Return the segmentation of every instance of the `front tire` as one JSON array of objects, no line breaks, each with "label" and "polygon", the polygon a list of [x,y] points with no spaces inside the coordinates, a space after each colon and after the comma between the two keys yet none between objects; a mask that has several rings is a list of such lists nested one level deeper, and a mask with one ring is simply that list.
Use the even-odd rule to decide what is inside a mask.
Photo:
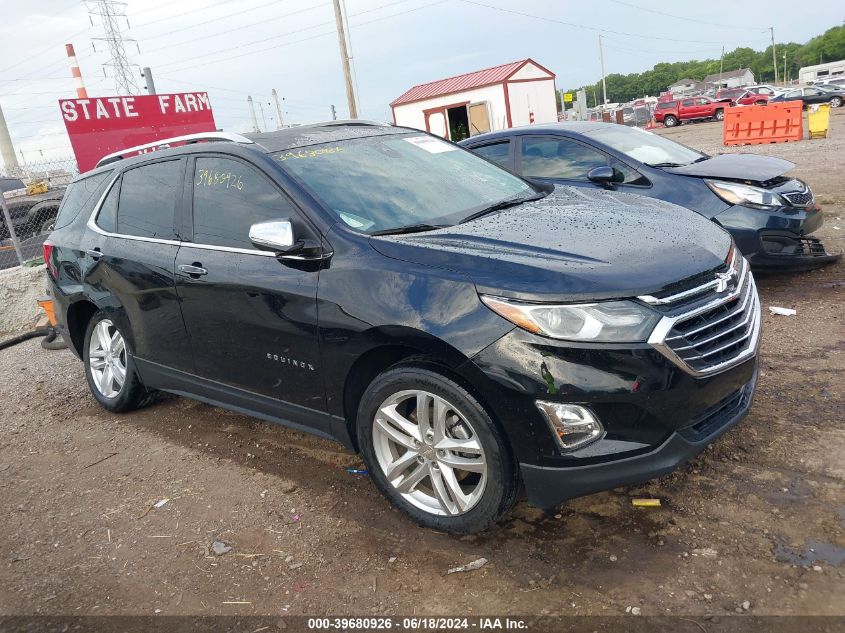
[{"label": "front tire", "polygon": [[100,311],[92,317],[86,329],[83,348],[83,356],[86,378],[92,394],[102,407],[113,412],[121,412],[130,411],[144,406],[150,402],[154,394],[143,386],[135,368],[134,360],[123,333],[105,313]]},{"label": "front tire", "polygon": [[482,531],[500,519],[515,503],[519,476],[503,436],[479,401],[462,386],[436,368],[399,364],[376,378],[365,392],[358,409],[357,428],[359,444],[372,479],[382,494],[407,516],[425,527],[452,533],[464,534]]},{"label": "front tire", "polygon": [[836,96],[834,96],[830,101],[830,106],[834,108],[837,108],[841,106],[843,102],[842,97]]},{"label": "front tire", "polygon": [[720,109],[719,109],[715,111],[714,116],[714,120],[718,121],[722,121],[724,118],[724,110]]},{"label": "front tire", "polygon": [[678,125],[679,121],[674,115],[669,115],[664,118],[664,127],[674,127]]}]

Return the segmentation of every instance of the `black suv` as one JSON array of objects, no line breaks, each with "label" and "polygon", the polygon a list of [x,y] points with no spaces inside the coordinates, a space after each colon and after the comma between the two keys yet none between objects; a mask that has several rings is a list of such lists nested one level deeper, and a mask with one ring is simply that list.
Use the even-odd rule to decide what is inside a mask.
[{"label": "black suv", "polygon": [[109,411],[126,411],[148,403],[156,389],[172,392],[328,437],[362,454],[376,486],[392,502],[420,524],[451,532],[477,532],[500,518],[512,505],[522,484],[531,503],[549,509],[569,498],[666,474],[741,419],[750,407],[757,373],[760,308],[752,274],[726,232],[695,213],[664,202],[620,193],[531,184],[455,145],[415,130],[365,122],[343,122],[295,128],[249,137],[214,133],[181,140],[196,141],[129,158],[110,156],[72,184],[44,250],[62,334],[83,362],[92,394]]}]

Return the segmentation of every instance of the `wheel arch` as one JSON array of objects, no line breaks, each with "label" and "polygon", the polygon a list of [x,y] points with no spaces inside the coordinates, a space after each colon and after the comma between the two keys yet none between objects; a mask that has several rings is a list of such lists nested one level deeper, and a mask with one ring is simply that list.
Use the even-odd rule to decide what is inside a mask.
[{"label": "wheel arch", "polygon": [[494,411],[474,383],[481,373],[473,370],[474,366],[467,356],[441,339],[421,331],[405,327],[376,328],[368,333],[369,346],[359,354],[346,372],[342,391],[343,413],[350,435],[358,451],[356,427],[358,407],[366,390],[375,378],[391,367],[404,362],[412,362],[416,365],[438,371],[457,382],[477,399],[495,422],[499,424]]},{"label": "wheel arch", "polygon": [[70,305],[67,310],[66,319],[68,333],[70,338],[69,342],[73,352],[79,357],[83,358],[83,349],[85,334],[88,324],[93,316],[99,309],[97,305],[86,299],[82,299]]}]

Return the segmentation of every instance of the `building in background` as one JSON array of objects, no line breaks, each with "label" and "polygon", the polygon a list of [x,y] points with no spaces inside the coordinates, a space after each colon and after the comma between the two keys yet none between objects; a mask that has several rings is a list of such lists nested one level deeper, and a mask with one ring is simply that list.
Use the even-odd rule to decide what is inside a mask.
[{"label": "building in background", "polygon": [[427,131],[455,141],[486,132],[535,123],[557,122],[557,109],[554,73],[529,58],[519,61],[415,86],[411,88],[391,103],[394,123]]},{"label": "building in background", "polygon": [[685,78],[676,82],[668,87],[668,91],[673,94],[679,96],[684,96],[698,94],[704,90],[704,84],[702,82],[687,78]]},{"label": "building in background", "polygon": [[800,68],[798,78],[800,83],[812,83],[834,78],[845,77],[845,60],[838,61],[814,65]]},{"label": "building in background", "polygon": [[704,78],[703,83],[708,88],[732,88],[746,86],[755,84],[755,80],[753,72],[747,68],[741,68],[741,69],[708,75]]}]

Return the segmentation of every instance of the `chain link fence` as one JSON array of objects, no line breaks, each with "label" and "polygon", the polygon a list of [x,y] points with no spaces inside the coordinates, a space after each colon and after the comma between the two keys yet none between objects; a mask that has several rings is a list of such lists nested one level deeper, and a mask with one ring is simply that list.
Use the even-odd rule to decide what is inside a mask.
[{"label": "chain link fence", "polygon": [[42,244],[52,230],[59,206],[68,184],[79,172],[74,158],[64,158],[27,164],[14,168],[0,168],[0,191],[2,195],[0,202],[0,269],[40,263],[42,256]]}]

